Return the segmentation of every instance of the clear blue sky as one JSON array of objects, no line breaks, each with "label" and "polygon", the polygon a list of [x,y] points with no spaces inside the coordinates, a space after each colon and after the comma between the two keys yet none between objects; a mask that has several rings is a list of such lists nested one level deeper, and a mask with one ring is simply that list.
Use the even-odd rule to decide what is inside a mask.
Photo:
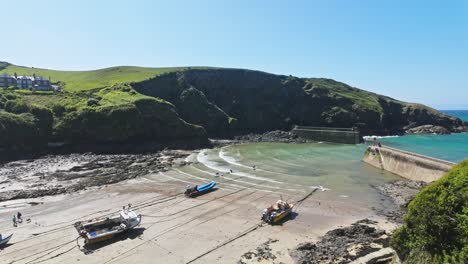
[{"label": "clear blue sky", "polygon": [[423,103],[439,109],[468,109],[468,1],[344,1],[224,0],[163,1],[143,0],[122,1],[118,0],[101,1],[93,0],[68,1],[56,0],[14,0],[1,3],[2,34],[0,44],[0,59],[19,65],[68,70],[89,69],[120,65],[131,65],[161,67],[168,66],[217,66],[254,69],[275,73],[305,77],[326,77],[342,81],[357,87],[408,101]]}]

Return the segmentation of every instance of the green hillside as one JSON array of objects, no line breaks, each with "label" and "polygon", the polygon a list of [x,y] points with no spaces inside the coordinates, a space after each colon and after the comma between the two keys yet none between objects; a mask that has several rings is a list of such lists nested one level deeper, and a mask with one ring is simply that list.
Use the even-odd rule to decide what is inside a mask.
[{"label": "green hillside", "polygon": [[141,81],[164,73],[178,71],[192,68],[190,67],[179,67],[157,68],[152,68],[129,66],[120,66],[88,71],[64,71],[18,66],[10,64],[4,62],[0,62],[0,74],[5,73],[12,74],[16,73],[19,75],[31,75],[35,74],[47,78],[51,78],[52,82],[62,82],[63,89],[71,92],[84,91],[99,88],[108,87],[117,84]]},{"label": "green hillside", "polygon": [[[392,134],[403,133],[408,126],[412,127],[429,124],[442,126],[453,132],[466,131],[466,125],[459,119],[445,115],[433,109],[421,105],[405,103],[391,98],[362,90],[334,80],[321,78],[300,78],[292,76],[278,75],[253,70],[204,67],[149,68],[121,66],[89,71],[61,71],[17,66],[0,61],[0,74],[37,75],[52,79],[53,83],[60,82],[62,92],[28,90],[11,87],[0,89],[0,134],[5,140],[0,143],[0,151],[26,151],[31,146],[41,150],[49,142],[59,141],[79,145],[83,143],[125,143],[151,141],[186,140],[202,145],[207,144],[207,137],[226,138],[249,133],[261,133],[278,129],[289,130],[294,125],[345,127],[357,126],[365,134]],[[34,139],[32,144],[24,144],[29,139]]]}]

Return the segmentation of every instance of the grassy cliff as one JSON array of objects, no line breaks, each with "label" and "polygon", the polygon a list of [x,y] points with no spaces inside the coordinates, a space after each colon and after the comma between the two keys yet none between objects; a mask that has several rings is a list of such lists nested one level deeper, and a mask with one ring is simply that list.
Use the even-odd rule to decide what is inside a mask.
[{"label": "grassy cliff", "polygon": [[[294,125],[304,125],[346,127],[357,126],[368,133],[398,133],[409,127],[428,124],[440,125],[451,131],[462,131],[465,125],[462,121],[421,105],[407,103],[356,88],[330,79],[316,78],[300,78],[249,70],[212,68],[206,67],[150,68],[122,66],[90,71],[60,71],[18,66],[0,61],[0,73],[24,75],[39,75],[51,79],[53,83],[59,83],[62,88],[60,93],[11,89],[0,89],[0,110],[5,117],[1,123],[13,117],[26,120],[24,115],[30,114],[35,119],[25,122],[40,125],[40,141],[44,146],[47,141],[86,142],[125,142],[187,138],[226,137],[240,134],[280,129],[289,129]],[[8,142],[4,142],[0,148],[9,148]]]},{"label": "grassy cliff", "polygon": [[441,178],[421,191],[409,205],[407,214],[404,219],[404,225],[394,233],[391,243],[392,246],[404,260],[405,263],[468,263],[468,160],[465,160],[456,166]]}]

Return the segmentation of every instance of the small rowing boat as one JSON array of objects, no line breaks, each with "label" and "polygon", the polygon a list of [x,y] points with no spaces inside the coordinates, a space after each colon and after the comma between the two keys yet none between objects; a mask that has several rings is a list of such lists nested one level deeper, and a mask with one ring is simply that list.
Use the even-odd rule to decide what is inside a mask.
[{"label": "small rowing boat", "polygon": [[188,197],[194,197],[210,191],[211,191],[216,184],[215,180],[211,182],[200,186],[195,185],[193,186],[188,186],[184,194]]}]

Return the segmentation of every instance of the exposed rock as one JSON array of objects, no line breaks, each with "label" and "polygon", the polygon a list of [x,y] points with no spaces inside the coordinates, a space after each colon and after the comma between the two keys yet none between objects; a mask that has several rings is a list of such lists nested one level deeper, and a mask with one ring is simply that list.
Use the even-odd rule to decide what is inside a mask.
[{"label": "exposed rock", "polygon": [[388,247],[390,239],[385,231],[377,229],[371,225],[376,222],[365,219],[355,223],[348,227],[340,228],[328,232],[316,243],[304,243],[300,244],[295,248],[290,251],[290,255],[294,259],[295,263],[305,264],[320,263],[348,263],[371,253],[379,251],[383,248]]},{"label": "exposed rock", "polygon": [[145,95],[162,98],[175,105],[183,119],[202,126],[208,131],[208,136],[218,138],[231,138],[236,135],[257,134],[275,130],[290,130],[294,125],[315,126],[350,127],[356,126],[365,134],[401,134],[407,126],[414,127],[429,124],[443,127],[450,131],[459,132],[466,124],[460,119],[446,115],[434,109],[421,105],[407,103],[365,91],[334,80],[321,78],[300,78],[292,76],[276,75],[257,71],[237,69],[188,69],[160,75],[151,79],[132,84],[132,88]]},{"label": "exposed rock", "polygon": [[272,131],[261,134],[249,134],[235,137],[235,140],[237,140],[241,142],[273,142],[294,143],[304,143],[308,141],[302,138],[301,138],[294,134],[289,131],[274,130],[276,131]]},{"label": "exposed rock", "polygon": [[409,134],[450,134],[450,131],[443,127],[434,125],[421,125],[423,126],[419,126],[406,130],[405,132]]},{"label": "exposed rock", "polygon": [[389,183],[377,187],[378,190],[383,194],[391,198],[397,205],[402,206],[406,206],[416,195],[423,187],[427,186],[428,183],[421,181],[397,181]]},{"label": "exposed rock", "polygon": [[270,244],[278,241],[279,240],[269,239],[268,241],[264,243],[257,247],[255,251],[250,251],[242,255],[240,260],[238,262],[239,264],[256,263],[263,261],[268,261],[268,263],[274,263],[274,261],[277,257],[271,252]]},{"label": "exposed rock", "polygon": [[191,153],[187,151],[165,150],[154,154],[144,155],[140,154],[136,155],[113,155],[77,154],[56,156],[52,155],[37,159],[32,162],[26,161],[20,161],[7,163],[0,166],[0,179],[6,179],[1,181],[0,186],[0,202],[8,200],[28,198],[35,198],[43,196],[70,193],[85,189],[89,187],[111,184],[145,175],[152,172],[164,171],[167,168],[177,164],[186,164],[184,159]]},{"label": "exposed rock", "polygon": [[420,181],[396,181],[375,187],[381,194],[385,196],[390,198],[390,204],[383,205],[378,208],[373,208],[378,214],[386,217],[388,221],[399,224],[403,223],[403,218],[407,211],[407,205],[416,195],[423,187],[427,186],[428,183]]}]

